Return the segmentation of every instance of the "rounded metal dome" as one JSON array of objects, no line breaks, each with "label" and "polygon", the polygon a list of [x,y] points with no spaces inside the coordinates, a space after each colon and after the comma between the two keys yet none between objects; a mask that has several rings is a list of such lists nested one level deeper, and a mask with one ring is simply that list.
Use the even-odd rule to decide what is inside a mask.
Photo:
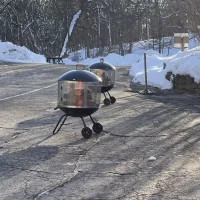
[{"label": "rounded metal dome", "polygon": [[72,70],[70,71],[65,73],[60,77],[59,77],[58,81],[75,81],[80,82],[78,81],[85,82],[101,82],[101,80],[98,76],[91,72],[84,70]]},{"label": "rounded metal dome", "polygon": [[91,69],[95,69],[110,70],[116,70],[116,68],[110,64],[106,62],[99,62],[91,64],[88,68]]}]

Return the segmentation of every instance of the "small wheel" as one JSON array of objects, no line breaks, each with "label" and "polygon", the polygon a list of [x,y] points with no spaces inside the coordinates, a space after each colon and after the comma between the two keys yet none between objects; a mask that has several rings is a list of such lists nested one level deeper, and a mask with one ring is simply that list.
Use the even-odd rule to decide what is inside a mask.
[{"label": "small wheel", "polygon": [[83,137],[87,139],[91,137],[92,135],[92,130],[88,127],[84,127],[81,132]]},{"label": "small wheel", "polygon": [[101,133],[103,130],[103,126],[99,123],[94,123],[93,128],[92,126],[93,131],[97,134]]},{"label": "small wheel", "polygon": [[114,104],[116,102],[116,98],[112,96],[110,98],[111,104]]},{"label": "small wheel", "polygon": [[106,106],[110,105],[111,101],[110,103],[110,99],[106,98],[105,98],[103,102],[105,106]]}]

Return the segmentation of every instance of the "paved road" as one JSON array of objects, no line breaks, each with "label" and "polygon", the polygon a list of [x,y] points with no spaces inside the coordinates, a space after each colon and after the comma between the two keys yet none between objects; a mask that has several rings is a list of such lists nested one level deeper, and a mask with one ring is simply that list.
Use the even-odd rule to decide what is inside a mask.
[{"label": "paved road", "polygon": [[[62,112],[52,110],[56,106],[57,94],[57,78],[68,70],[74,69],[74,66],[56,65],[16,64],[0,65],[0,179],[0,200],[7,200],[106,200],[200,200],[200,137],[199,133],[200,119],[200,98],[194,95],[184,94],[158,94],[150,96],[143,96],[129,91],[129,80],[125,69],[117,68],[116,86],[111,92],[117,99],[116,103],[108,107],[103,106],[93,115],[104,127],[104,131],[98,135],[94,134],[89,140],[83,139],[81,135],[82,123],[79,118],[69,118],[60,132],[53,136],[52,131]],[[152,156],[156,157],[156,161],[147,161]],[[90,120],[86,119],[87,126],[92,126]]]}]

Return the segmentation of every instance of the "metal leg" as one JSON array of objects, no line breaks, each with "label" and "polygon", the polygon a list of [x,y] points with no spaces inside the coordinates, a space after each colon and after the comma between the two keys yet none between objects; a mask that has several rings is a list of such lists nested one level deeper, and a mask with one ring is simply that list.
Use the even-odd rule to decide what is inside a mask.
[{"label": "metal leg", "polygon": [[84,121],[83,117],[80,117],[83,123],[84,127],[86,127],[86,125]]},{"label": "metal leg", "polygon": [[104,92],[103,93],[104,97],[107,98]]},{"label": "metal leg", "polygon": [[96,123],[94,119],[93,119],[91,115],[90,118],[94,125]]},{"label": "metal leg", "polygon": [[107,98],[104,92],[103,93],[105,98],[103,102],[105,106],[106,106],[110,105],[110,99]]},{"label": "metal leg", "polygon": [[107,92],[110,98],[111,98],[111,96],[109,92]]},{"label": "metal leg", "polygon": [[116,102],[116,98],[112,96],[111,96],[109,92],[107,92],[110,98],[110,103],[113,104]]},{"label": "metal leg", "polygon": [[99,123],[96,121],[95,123],[95,121],[90,115],[90,118],[93,123],[93,125],[92,130],[97,134],[101,133],[103,130],[103,126]]},{"label": "metal leg", "polygon": [[[64,124],[67,118],[67,115],[66,114],[62,116],[61,117],[56,125],[56,126],[53,131],[53,135],[59,132],[62,127]],[[62,121],[62,122],[61,123],[61,121]],[[59,127],[58,128],[58,126],[59,126]]]}]

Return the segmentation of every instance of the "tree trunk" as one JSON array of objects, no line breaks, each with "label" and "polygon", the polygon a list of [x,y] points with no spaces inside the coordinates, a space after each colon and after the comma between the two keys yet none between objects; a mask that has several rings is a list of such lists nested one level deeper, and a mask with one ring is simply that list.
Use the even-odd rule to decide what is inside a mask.
[{"label": "tree trunk", "polygon": [[86,45],[87,51],[86,55],[87,53],[87,58],[90,58],[90,34],[89,21],[89,17],[87,13],[86,14]]}]

